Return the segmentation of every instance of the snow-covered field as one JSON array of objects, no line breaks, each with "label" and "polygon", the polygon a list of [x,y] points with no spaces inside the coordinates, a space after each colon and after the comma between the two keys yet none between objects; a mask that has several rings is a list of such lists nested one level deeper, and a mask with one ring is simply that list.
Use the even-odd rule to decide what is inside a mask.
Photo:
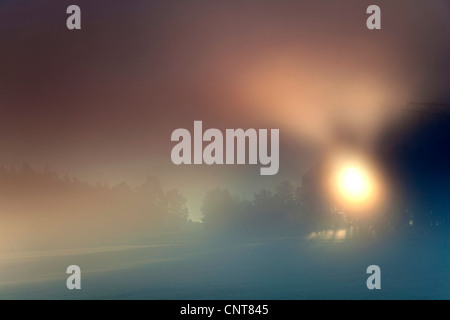
[{"label": "snow-covered field", "polygon": [[[450,299],[450,242],[448,238],[404,238],[364,241],[349,240],[345,241],[321,241],[290,238],[254,241],[214,241],[206,239],[168,241],[164,243],[112,246],[73,250],[60,250],[15,254],[4,254],[0,256],[0,299],[290,299]],[[66,267],[73,264],[79,265],[82,271],[81,290],[67,290],[66,285]],[[381,267],[381,290],[368,290],[366,286],[366,267],[374,264]]]}]

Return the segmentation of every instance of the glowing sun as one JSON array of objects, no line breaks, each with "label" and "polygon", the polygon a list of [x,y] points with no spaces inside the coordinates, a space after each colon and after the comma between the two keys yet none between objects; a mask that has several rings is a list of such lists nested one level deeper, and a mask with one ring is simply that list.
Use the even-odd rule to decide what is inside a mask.
[{"label": "glowing sun", "polygon": [[339,176],[338,180],[338,184],[340,193],[347,201],[354,202],[363,202],[369,199],[371,195],[372,191],[372,185],[371,180],[368,173],[357,167],[350,167],[342,170]]}]

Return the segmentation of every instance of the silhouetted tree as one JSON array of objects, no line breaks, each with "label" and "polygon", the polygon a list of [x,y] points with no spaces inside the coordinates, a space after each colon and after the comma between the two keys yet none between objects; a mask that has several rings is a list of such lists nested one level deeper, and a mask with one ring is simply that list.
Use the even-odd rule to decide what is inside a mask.
[{"label": "silhouetted tree", "polygon": [[202,220],[206,230],[213,231],[217,233],[234,233],[242,230],[243,224],[244,213],[242,209],[244,208],[243,202],[236,197],[232,196],[228,190],[220,188],[217,188],[207,193],[203,201],[202,210],[203,216]]},{"label": "silhouetted tree", "polygon": [[186,207],[186,201],[178,191],[174,190],[165,193],[159,181],[154,177],[147,177],[144,183],[138,188],[132,188],[124,182],[112,187],[102,184],[92,185],[67,175],[62,178],[47,167],[40,171],[34,169],[29,165],[23,165],[20,169],[0,167],[0,231],[9,224],[15,222],[9,229],[16,230],[12,235],[19,242],[24,239],[34,239],[30,245],[36,245],[41,242],[58,243],[75,243],[82,240],[87,242],[93,239],[98,239],[107,237],[118,238],[125,234],[127,239],[142,237],[154,231],[158,232],[176,230],[182,230],[188,223],[188,211]]}]

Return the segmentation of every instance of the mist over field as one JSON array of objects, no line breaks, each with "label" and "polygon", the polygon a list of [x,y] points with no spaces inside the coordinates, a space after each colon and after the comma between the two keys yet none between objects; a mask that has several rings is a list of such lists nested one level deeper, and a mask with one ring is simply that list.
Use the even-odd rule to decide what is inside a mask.
[{"label": "mist over field", "polygon": [[[61,178],[49,169],[40,171],[24,166],[20,169],[2,169],[0,183],[2,191],[2,212],[9,212],[2,216],[2,248],[0,256],[0,298],[5,299],[449,299],[450,267],[447,211],[440,215],[411,215],[407,209],[400,214],[397,202],[391,207],[398,211],[379,212],[372,219],[356,219],[334,210],[311,184],[311,174],[306,174],[304,183],[297,185],[286,180],[273,189],[263,189],[251,199],[242,198],[223,188],[212,190],[204,196],[202,223],[189,220],[184,198],[175,190],[165,191],[156,177],[148,177],[141,187],[131,188],[124,184],[113,187],[102,185],[93,186],[70,178]],[[66,267],[74,264],[80,266],[82,273],[82,290],[66,290]],[[382,290],[368,290],[366,286],[366,268],[374,264],[380,266],[382,273]]]},{"label": "mist over field", "polygon": [[[409,1],[376,0],[381,10],[381,29],[367,29],[367,3],[359,0],[275,1],[148,1],[140,0],[76,1],[81,11],[81,29],[67,29],[69,1],[54,0],[0,1],[0,299],[450,299],[450,63],[450,3],[445,0]],[[256,152],[256,138],[243,141],[244,164],[175,164],[170,157],[177,142],[170,139],[175,130],[194,135],[196,121],[201,121],[204,130],[277,130],[280,139],[275,175],[260,175],[260,165],[250,164],[250,149]],[[71,264],[81,267],[81,290],[67,290],[67,269]],[[381,290],[367,289],[367,268],[373,264],[381,268]],[[204,141],[202,147],[210,147],[213,141]]]},{"label": "mist over field", "polygon": [[[374,243],[362,241],[309,241],[299,238],[229,242],[225,241],[213,242],[209,239],[192,240],[190,235],[174,241],[158,245],[129,245],[105,247],[92,250],[41,252],[31,255],[21,255],[1,258],[2,280],[0,287],[0,298],[5,299],[290,299],[450,299],[448,288],[450,284],[448,249],[449,239],[423,238],[412,241],[400,238]],[[82,267],[81,290],[67,290],[65,269],[74,262]],[[366,286],[366,267],[375,263],[381,267],[381,290],[368,290]]]}]

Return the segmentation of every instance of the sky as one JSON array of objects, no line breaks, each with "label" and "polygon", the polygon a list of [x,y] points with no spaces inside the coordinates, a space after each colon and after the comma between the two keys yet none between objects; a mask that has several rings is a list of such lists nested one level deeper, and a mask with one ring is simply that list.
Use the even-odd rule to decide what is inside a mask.
[{"label": "sky", "polygon": [[[176,188],[187,197],[191,218],[200,219],[201,200],[206,192],[215,187],[227,187],[237,194],[250,195],[265,186],[272,186],[286,178],[299,181],[306,170],[325,154],[349,140],[358,148],[369,150],[387,123],[397,117],[401,108],[413,101],[449,103],[450,3],[444,0],[414,1],[188,1],[75,1],[81,8],[82,29],[69,31],[66,27],[68,1],[20,1],[0,1],[0,164],[9,167],[28,163],[37,168],[48,166],[62,175],[74,176],[84,181],[114,184],[121,182],[138,185],[144,181],[146,175],[157,175],[166,188]],[[224,166],[176,166],[171,162],[170,153],[174,143],[170,141],[171,132],[179,127],[193,130],[193,120],[202,120],[204,128],[280,129],[280,170],[276,176],[259,176],[259,165]],[[366,7],[374,2],[381,7],[382,30],[366,29]]]}]

